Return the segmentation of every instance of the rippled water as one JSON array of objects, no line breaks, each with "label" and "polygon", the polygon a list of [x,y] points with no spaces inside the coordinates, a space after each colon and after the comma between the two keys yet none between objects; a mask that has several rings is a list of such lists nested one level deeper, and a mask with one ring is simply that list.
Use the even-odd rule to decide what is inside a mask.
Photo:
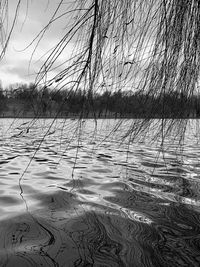
[{"label": "rippled water", "polygon": [[130,143],[119,138],[119,131],[123,131],[124,124],[120,129],[109,134],[114,122],[110,120],[99,120],[96,129],[93,120],[83,121],[79,127],[76,120],[56,120],[52,126],[52,120],[1,120],[0,121],[1,130],[0,141],[1,146],[0,161],[0,266],[102,266],[200,266],[200,147],[194,131],[188,131],[184,146],[177,150],[177,143],[173,143],[168,139],[162,149],[156,142],[150,142],[150,137]]}]

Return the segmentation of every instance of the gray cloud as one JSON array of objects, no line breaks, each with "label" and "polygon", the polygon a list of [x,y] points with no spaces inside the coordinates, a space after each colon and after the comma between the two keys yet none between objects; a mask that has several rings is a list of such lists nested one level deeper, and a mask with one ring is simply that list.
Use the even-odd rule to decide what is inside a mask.
[{"label": "gray cloud", "polygon": [[[29,82],[34,80],[34,73],[36,73],[44,61],[45,57],[38,61],[36,61],[40,58],[50,49],[55,46],[55,45],[63,35],[65,31],[64,27],[66,26],[66,18],[56,21],[48,30],[45,34],[35,52],[32,61],[29,72],[28,72],[30,60],[33,51],[37,43],[37,41],[29,47],[29,45],[42,28],[46,25],[54,12],[60,0],[49,0],[37,1],[33,1],[23,1],[19,11],[18,16],[17,23],[8,47],[5,58],[3,60],[0,64],[0,78],[5,86],[16,81],[14,80],[16,79],[18,83],[21,79],[22,82]],[[15,13],[16,5],[18,1],[14,0],[9,2],[9,25],[10,25]],[[68,6],[68,1],[65,1],[58,15],[67,10]],[[66,54],[67,57],[67,51]]]}]

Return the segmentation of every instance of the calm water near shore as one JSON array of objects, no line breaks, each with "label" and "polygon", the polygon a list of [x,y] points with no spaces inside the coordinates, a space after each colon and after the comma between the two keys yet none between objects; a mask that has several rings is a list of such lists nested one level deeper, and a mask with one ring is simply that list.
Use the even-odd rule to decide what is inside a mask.
[{"label": "calm water near shore", "polygon": [[151,141],[152,133],[131,143],[126,140],[122,141],[123,132],[131,121],[124,122],[119,128],[114,128],[115,120],[98,120],[97,125],[91,120],[86,120],[78,124],[77,120],[47,120],[43,119],[35,121],[30,119],[0,119],[0,143],[1,147],[0,154],[0,266],[18,267],[29,266],[93,266],[97,267],[112,266],[144,266],[160,267],[199,266],[200,262],[200,146],[195,121],[191,121],[184,140],[184,146],[178,146],[178,142],[173,137],[167,138],[162,150],[159,142]]}]

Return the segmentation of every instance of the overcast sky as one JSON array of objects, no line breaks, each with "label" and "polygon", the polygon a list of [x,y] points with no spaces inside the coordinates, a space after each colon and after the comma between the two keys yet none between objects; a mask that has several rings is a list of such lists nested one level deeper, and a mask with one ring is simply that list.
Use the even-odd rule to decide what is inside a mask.
[{"label": "overcast sky", "polygon": [[[27,83],[34,82],[37,73],[47,57],[46,52],[51,51],[66,33],[70,28],[70,24],[73,25],[74,20],[70,19],[70,13],[62,17],[50,26],[37,47],[38,38],[33,44],[32,42],[38,34],[48,23],[60,3],[62,3],[56,17],[75,8],[76,8],[77,0],[21,0],[21,4],[18,12],[17,21],[4,57],[0,64],[0,79],[4,88],[10,84],[19,83]],[[114,86],[114,89],[123,84],[117,80],[124,80],[126,87],[129,89],[140,83],[141,74],[148,64],[150,51],[152,46],[151,31],[148,32],[146,41],[143,41],[144,44],[138,50],[137,44],[141,36],[137,37],[138,35],[133,36],[133,40],[125,45],[121,40],[111,36],[103,51],[105,59],[109,66],[109,71],[107,75],[107,83],[109,87],[116,82],[117,86]],[[77,43],[82,47],[82,42],[78,43],[76,34],[72,42],[71,36],[62,43],[66,44],[69,39],[70,41],[53,66],[53,71],[48,74],[48,78],[53,78],[61,71],[66,68],[66,60],[70,58],[72,51],[77,54],[76,48]],[[10,28],[15,15],[17,5],[20,0],[8,0],[8,27],[4,22],[4,31]],[[146,23],[145,12],[142,20],[140,12],[139,16],[135,15],[141,25]],[[80,38],[84,38],[88,28],[86,26],[86,30],[77,32],[77,34]],[[67,84],[69,77],[60,81]],[[140,28],[139,26],[137,34],[140,34]],[[148,20],[154,25],[151,21],[147,14]],[[129,75],[129,78],[123,78]],[[153,27],[149,29],[155,29]],[[123,53],[119,52],[123,50]],[[59,51],[63,48],[62,46]],[[59,67],[55,70],[58,65]],[[33,51],[34,54],[32,58]]]},{"label": "overcast sky", "polygon": [[[66,25],[65,21],[62,19],[60,20],[49,29],[36,51],[33,58],[32,62],[30,64],[30,59],[35,46],[36,42],[31,46],[27,48],[27,47],[38,33],[44,27],[51,17],[55,10],[60,0],[23,0],[18,13],[17,23],[15,26],[15,28],[10,40],[9,45],[4,58],[0,63],[0,79],[4,87],[10,84],[18,82],[23,82],[28,83],[34,81],[35,75],[44,60],[43,55],[57,43],[59,39],[64,33]],[[13,19],[18,1],[18,0],[9,1],[9,11],[8,22],[10,26]],[[63,1],[63,3],[60,11],[63,12],[67,9],[67,1]],[[29,69],[29,62],[31,67]],[[6,30],[6,24],[5,26],[5,32]]]}]

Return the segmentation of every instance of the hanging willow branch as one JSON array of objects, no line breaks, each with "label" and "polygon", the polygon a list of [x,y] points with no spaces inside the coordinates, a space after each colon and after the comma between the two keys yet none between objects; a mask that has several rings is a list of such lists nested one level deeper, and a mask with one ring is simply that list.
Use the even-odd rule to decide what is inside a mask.
[{"label": "hanging willow branch", "polygon": [[[66,17],[67,26],[65,33],[54,48],[48,55],[36,78],[36,83],[41,83],[45,81],[46,85],[53,83],[61,88],[66,86],[72,90],[77,90],[81,87],[92,104],[92,97],[96,92],[109,91],[129,90],[151,96],[158,97],[163,107],[161,115],[164,121],[166,96],[172,94],[176,97],[183,96],[186,103],[193,95],[198,93],[198,86],[200,66],[200,2],[196,0],[141,0],[137,1],[127,0],[122,1],[112,0],[76,0],[56,17],[59,7],[49,23],[36,38],[40,38],[52,23],[56,23],[61,18]],[[65,52],[73,42],[74,48],[70,57],[66,59]],[[61,70],[55,77],[48,80],[48,73],[57,69]],[[140,124],[145,125],[143,120]],[[162,122],[162,126],[166,125]]]},{"label": "hanging willow branch", "polygon": [[[50,21],[49,25],[54,23],[62,17],[66,15],[66,21],[70,21],[71,27],[68,26],[66,32],[49,55],[43,65],[37,77],[37,82],[41,82],[45,75],[55,67],[58,60],[62,60],[63,54],[68,45],[73,42],[75,47],[70,59],[63,61],[63,69],[52,81],[68,82],[72,81],[77,86],[81,84],[88,90],[94,91],[103,87],[111,89],[127,89],[138,90],[160,95],[163,92],[169,92],[173,91],[182,92],[188,96],[194,93],[198,82],[199,73],[200,19],[200,2],[196,0],[147,0],[133,1],[127,0],[121,1],[99,0],[74,1],[70,19],[69,18],[69,10]],[[46,31],[45,27],[42,31]]]},{"label": "hanging willow branch", "polygon": [[[92,104],[92,98],[95,92],[129,90],[151,96],[158,97],[163,107],[163,118],[164,120],[166,95],[183,96],[184,102],[189,101],[193,95],[198,93],[198,86],[200,66],[200,0],[194,0],[100,0],[76,0],[69,4],[62,0],[58,5],[51,19],[45,28],[41,30],[37,37],[33,41],[37,41],[36,48],[42,39],[46,31],[55,23],[64,18],[66,22],[66,29],[56,46],[47,53],[46,58],[36,78],[36,84],[45,83],[48,87],[51,83],[60,87],[67,87],[75,91],[81,87]],[[49,72],[57,70],[58,74],[52,78],[48,78]],[[68,50],[74,44],[70,57],[66,55]]]},{"label": "hanging willow branch", "polygon": [[14,16],[10,22],[11,22],[11,24],[10,26],[8,22],[9,12],[9,1],[7,0],[0,0],[0,32],[1,36],[0,39],[1,46],[0,55],[0,59],[1,61],[4,56],[13,31],[17,20],[18,14],[19,8],[20,10],[21,0],[18,0],[16,4],[15,13],[14,11]]}]

